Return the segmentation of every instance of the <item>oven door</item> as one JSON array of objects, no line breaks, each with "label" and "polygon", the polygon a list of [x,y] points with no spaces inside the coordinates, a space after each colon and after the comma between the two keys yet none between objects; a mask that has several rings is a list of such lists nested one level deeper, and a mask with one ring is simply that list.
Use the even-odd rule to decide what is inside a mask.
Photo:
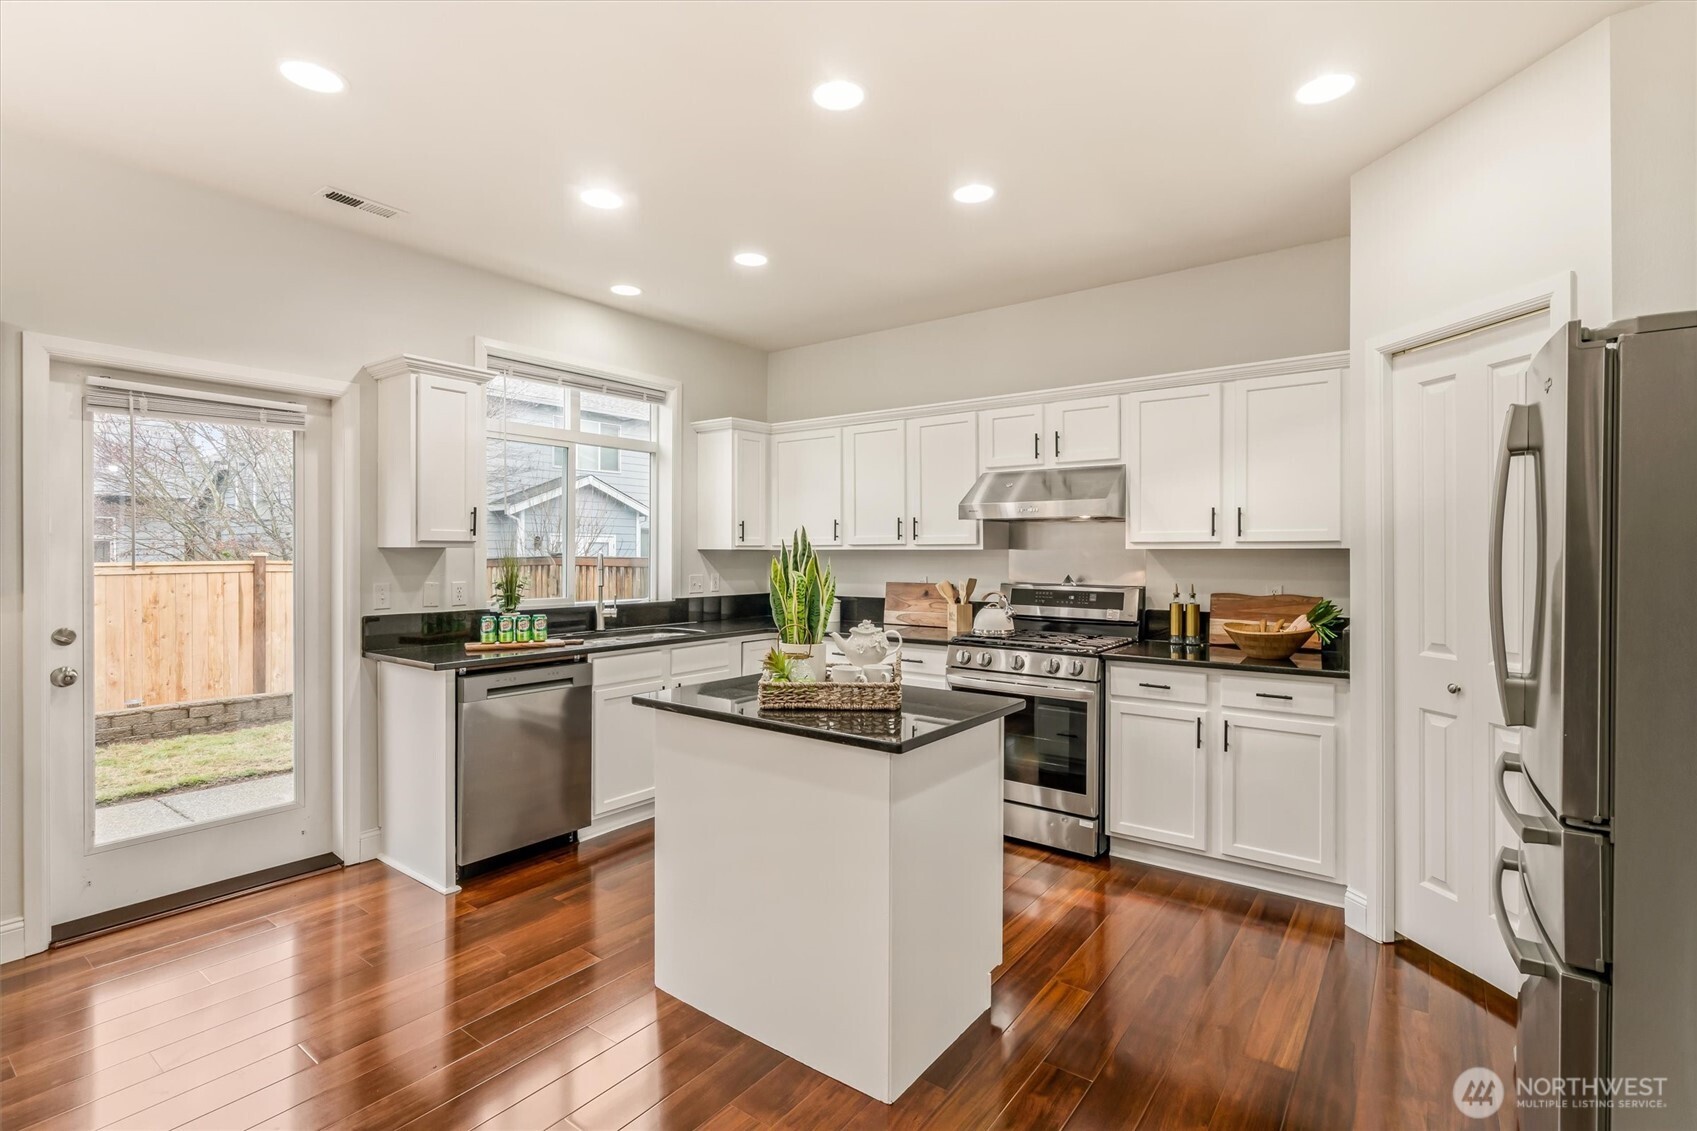
[{"label": "oven door", "polygon": [[1090,818],[1100,817],[1102,720],[1099,689],[1092,684],[1052,684],[1019,676],[950,672],[948,677],[950,688],[986,692],[1023,699],[1025,708],[1004,718],[1004,799]]}]

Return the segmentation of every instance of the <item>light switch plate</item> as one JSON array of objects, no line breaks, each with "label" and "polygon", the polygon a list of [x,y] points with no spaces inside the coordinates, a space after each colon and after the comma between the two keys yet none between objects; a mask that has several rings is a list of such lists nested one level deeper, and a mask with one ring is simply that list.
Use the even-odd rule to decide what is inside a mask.
[{"label": "light switch plate", "polygon": [[702,574],[690,574],[688,580],[689,584],[688,591],[692,594],[699,594],[703,592],[704,588],[704,580]]},{"label": "light switch plate", "polygon": [[372,608],[377,611],[386,610],[391,607],[391,586],[389,582],[378,582],[373,585]]},{"label": "light switch plate", "polygon": [[450,584],[451,606],[462,607],[467,604],[467,583],[463,580],[455,580]]},{"label": "light switch plate", "polygon": [[423,608],[438,608],[441,604],[441,583],[436,581],[424,582],[422,589],[421,604]]},{"label": "light switch plate", "polygon": [[709,574],[708,581],[709,591],[713,593],[719,593],[721,586],[721,577],[715,572]]}]

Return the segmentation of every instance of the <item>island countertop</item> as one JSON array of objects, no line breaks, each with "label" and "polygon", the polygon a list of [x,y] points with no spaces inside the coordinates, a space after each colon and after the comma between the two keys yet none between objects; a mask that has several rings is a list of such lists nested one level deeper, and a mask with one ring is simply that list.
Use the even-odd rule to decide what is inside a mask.
[{"label": "island countertop", "polygon": [[903,687],[903,705],[900,711],[838,711],[760,710],[757,699],[758,676],[747,676],[637,695],[631,702],[650,708],[894,754],[907,752],[1022,710],[1022,700],[984,693],[924,688],[909,684]]}]

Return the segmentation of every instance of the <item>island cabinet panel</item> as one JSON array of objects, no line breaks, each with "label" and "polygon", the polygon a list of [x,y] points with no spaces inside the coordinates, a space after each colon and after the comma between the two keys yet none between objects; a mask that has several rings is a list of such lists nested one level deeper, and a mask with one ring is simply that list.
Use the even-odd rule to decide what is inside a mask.
[{"label": "island cabinet panel", "polygon": [[1221,747],[1221,850],[1224,855],[1329,877],[1336,875],[1337,804],[1336,795],[1337,750],[1334,724],[1294,718],[1277,718],[1234,711],[1222,712]]},{"label": "island cabinet panel", "polygon": [[805,528],[813,545],[825,548],[842,544],[843,487],[842,429],[828,428],[773,436],[771,485],[774,541],[791,539],[797,529]]},{"label": "island cabinet panel", "polygon": [[1114,701],[1110,708],[1110,832],[1202,851],[1207,849],[1208,772],[1207,711],[1164,704]]}]

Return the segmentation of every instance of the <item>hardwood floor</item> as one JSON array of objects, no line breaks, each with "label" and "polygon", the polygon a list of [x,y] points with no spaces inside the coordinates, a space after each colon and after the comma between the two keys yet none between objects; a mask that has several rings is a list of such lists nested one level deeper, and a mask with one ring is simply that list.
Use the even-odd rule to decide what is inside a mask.
[{"label": "hardwood floor", "polygon": [[761,1128],[1395,1128],[1490,1126],[1461,1118],[1450,1097],[1458,1071],[1481,1063],[1512,1080],[1512,1005],[1506,997],[1409,944],[1383,948],[1344,930],[1338,910],[1128,862],[1083,862],[1012,844],[1005,849],[1005,964],[996,971],[992,1008],[888,1108],[656,991],[652,982],[652,830],[641,826],[469,881],[459,896],[443,898],[375,863],[315,877],[28,958],[0,971],[0,1125],[16,1128],[680,1128],[744,1131]]}]

